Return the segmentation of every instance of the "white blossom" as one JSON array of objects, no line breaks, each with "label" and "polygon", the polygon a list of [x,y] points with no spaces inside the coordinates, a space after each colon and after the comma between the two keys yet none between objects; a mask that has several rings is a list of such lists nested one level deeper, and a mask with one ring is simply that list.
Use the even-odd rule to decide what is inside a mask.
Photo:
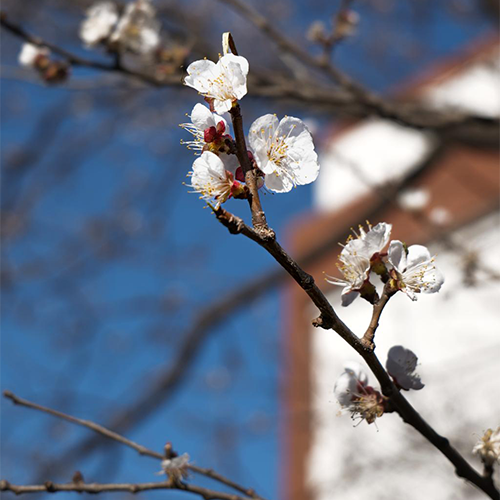
[{"label": "white blossom", "polygon": [[80,29],[80,37],[87,46],[91,47],[108,38],[116,25],[119,17],[117,7],[113,2],[105,1],[92,5],[86,12],[87,17],[82,23]]},{"label": "white blossom", "polygon": [[349,408],[354,400],[359,396],[363,389],[362,388],[368,384],[368,377],[359,363],[355,362],[349,362],[344,367],[344,371],[337,380],[334,389],[334,393],[338,401],[342,407]]},{"label": "white blossom", "polygon": [[213,103],[213,108],[215,112],[221,114],[229,111],[232,107],[233,103],[245,96],[247,92],[247,76],[249,69],[248,61],[244,57],[231,54],[226,54],[220,58],[217,63],[206,59],[196,61],[190,64],[187,69],[188,76],[184,80],[184,84],[195,89],[207,99]]},{"label": "white blossom", "polygon": [[315,151],[312,137],[306,126],[300,119],[286,116],[280,122],[274,114],[268,114],[259,118],[251,125],[248,139],[250,148],[260,169],[265,175],[265,184],[268,189],[277,192],[287,192],[297,185],[309,184],[315,180],[319,173],[318,157]]},{"label": "white blossom", "polygon": [[18,59],[20,65],[27,67],[34,67],[36,60],[39,56],[49,56],[50,52],[46,47],[40,47],[36,45],[28,43],[24,43],[19,54]]},{"label": "white blossom", "polygon": [[120,48],[141,55],[147,55],[157,48],[160,42],[160,23],[156,18],[156,12],[149,0],[138,0],[127,5],[124,13],[120,19],[116,28],[110,38],[110,42],[118,44]]},{"label": "white blossom", "polygon": [[496,462],[500,463],[500,426],[495,431],[488,429],[478,443],[474,446],[473,451],[474,454],[478,454],[484,464],[491,467]]},{"label": "white blossom", "polygon": [[366,420],[369,424],[374,422],[375,419],[383,415],[385,407],[383,395],[372,387],[368,385],[368,377],[359,364],[355,362],[351,362],[345,366],[345,370],[340,376],[335,385],[334,390],[335,395],[338,401],[343,408],[351,412],[351,417],[354,419]]},{"label": "white blossom", "polygon": [[227,147],[225,143],[226,138],[232,139],[228,134],[229,131],[228,124],[225,118],[217,114],[213,113],[204,105],[199,103],[194,106],[190,116],[192,122],[179,125],[193,135],[193,140],[180,142],[196,152],[209,151],[216,153],[224,164],[226,170],[234,174],[239,165],[239,162],[236,155],[227,153]]},{"label": "white blossom", "polygon": [[430,200],[430,194],[427,189],[419,188],[415,188],[406,190],[399,194],[397,198],[398,205],[404,210],[409,211],[420,211],[425,208],[428,204]]},{"label": "white blossom", "polygon": [[164,473],[170,477],[178,480],[187,475],[187,467],[189,463],[190,457],[188,453],[185,453],[181,455],[176,457],[165,459],[161,462],[162,471],[158,472],[160,474]]},{"label": "white blossom", "polygon": [[226,133],[228,126],[227,122],[223,117],[211,112],[207,107],[199,103],[194,106],[190,116],[191,123],[186,123],[179,125],[193,135],[193,141],[183,141],[183,144],[186,144],[189,149],[202,151],[207,144],[205,135],[205,131],[209,130],[213,127],[215,131],[222,130],[221,134]]},{"label": "white blossom", "polygon": [[424,386],[419,375],[415,373],[418,360],[417,356],[410,350],[398,345],[391,348],[388,353],[388,357],[386,363],[386,367],[388,372],[398,385],[405,390],[421,390]]},{"label": "white blossom", "polygon": [[440,271],[434,266],[434,257],[431,256],[427,248],[421,245],[412,245],[406,250],[402,242],[395,240],[390,243],[388,254],[388,258],[393,267],[396,272],[397,287],[405,293],[413,300],[417,300],[416,294],[421,293],[433,293],[438,292],[444,282],[444,278]]},{"label": "white blossom", "polygon": [[234,180],[232,174],[226,170],[223,162],[217,155],[206,150],[201,156],[194,161],[191,176],[191,186],[195,192],[201,194],[200,198],[215,204],[216,209],[231,196],[233,188],[237,184]]},{"label": "white blossom", "polygon": [[359,295],[359,291],[368,279],[371,266],[371,260],[377,253],[381,253],[389,241],[392,225],[385,223],[379,223],[367,232],[360,225],[359,234],[356,238],[350,238],[341,252],[337,266],[343,275],[343,278],[338,278],[326,275],[326,281],[334,285],[342,286],[342,306],[348,306]]}]

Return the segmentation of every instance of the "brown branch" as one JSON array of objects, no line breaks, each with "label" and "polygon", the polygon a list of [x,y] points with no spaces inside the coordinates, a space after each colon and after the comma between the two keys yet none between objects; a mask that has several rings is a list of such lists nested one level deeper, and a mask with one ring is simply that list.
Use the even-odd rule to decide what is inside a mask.
[{"label": "brown branch", "polygon": [[265,215],[260,202],[260,198],[258,193],[257,180],[257,174],[250,161],[247,150],[240,107],[237,102],[230,110],[235,136],[236,147],[237,151],[237,156],[245,176],[245,182],[249,189],[250,193],[250,199],[249,199],[253,225],[256,229],[268,238],[274,238],[274,233],[268,227]]},{"label": "brown branch", "polygon": [[85,427],[101,435],[125,445],[135,450],[141,455],[145,455],[162,460],[164,456],[132,441],[119,434],[91,421],[80,419],[64,413],[29,401],[18,397],[10,391],[6,390],[3,393],[4,397],[11,400],[14,404],[46,413],[53,416],[77,425]]},{"label": "brown branch", "polygon": [[[315,58],[306,51],[289,41],[282,35],[260,14],[238,0],[219,0],[231,5],[272,39],[283,50],[289,52],[313,67],[327,72],[333,80],[338,82],[341,88],[327,88],[317,80],[306,86],[289,77],[277,77],[273,75],[252,73],[249,78],[252,90],[250,94],[259,97],[291,101],[309,108],[313,105],[323,112],[327,110],[337,113],[344,113],[349,116],[362,117],[370,116],[374,114],[412,128],[426,128],[434,130],[443,137],[486,147],[499,147],[500,119],[470,115],[450,109],[436,110],[415,102],[394,102],[385,100],[364,89],[331,65]],[[63,58],[72,65],[92,68],[102,71],[119,74],[158,88],[169,86],[182,87],[182,79],[180,74],[167,76],[159,80],[151,75],[127,68],[115,61],[107,63],[86,59],[30,33],[9,20],[3,11],[0,15],[0,25],[19,38],[36,45],[46,47]]]},{"label": "brown branch", "polygon": [[374,339],[375,333],[379,325],[380,317],[385,307],[390,299],[392,295],[389,287],[387,284],[384,286],[384,290],[381,296],[378,300],[373,307],[372,317],[368,327],[361,340],[362,344],[368,349],[372,351],[375,349]]},{"label": "brown branch", "polygon": [[[413,427],[432,444],[454,465],[456,474],[472,483],[494,500],[500,500],[500,493],[490,479],[479,474],[446,439],[438,434],[420,415],[411,405],[395,386],[373,350],[365,345],[338,317],[333,308],[324,295],[314,283],[313,278],[302,270],[298,264],[285,252],[275,239],[267,240],[261,237],[256,231],[249,227],[239,218],[221,208],[214,212],[219,221],[233,234],[242,234],[254,241],[267,250],[309,296],[320,311],[320,317],[313,322],[314,326],[332,329],[362,356],[380,383],[383,394],[390,399],[391,405],[404,421]],[[374,333],[381,313],[388,299],[381,299],[380,306],[374,310],[374,316],[370,324]]]},{"label": "brown branch", "polygon": [[458,134],[462,141],[472,134],[479,141],[484,140],[483,136],[487,133],[487,139],[493,144],[498,145],[499,120],[469,115],[450,109],[442,111],[437,111],[419,103],[406,103],[389,101],[368,90],[333,65],[330,60],[326,60],[322,57],[316,58],[303,48],[286,37],[265,17],[243,0],[218,0],[223,3],[230,6],[244,18],[255,26],[281,50],[290,54],[303,63],[323,73],[345,90],[362,106],[364,116],[375,114],[383,118],[392,120],[402,125],[414,128],[429,128],[439,131],[448,136]]},{"label": "brown branch", "polygon": [[324,295],[315,283],[314,278],[303,270],[284,250],[279,244],[275,238],[271,239],[263,237],[260,233],[246,225],[243,220],[226,211],[225,209],[220,208],[214,212],[218,220],[233,234],[242,234],[254,241],[267,250],[285,270],[304,290],[318,308],[320,312],[320,317],[315,321],[315,325],[327,329],[333,328],[341,336],[352,346],[358,351],[365,349],[360,341],[339,318],[333,308]]},{"label": "brown branch", "polygon": [[69,483],[55,483],[48,481],[40,485],[14,485],[5,480],[0,480],[0,491],[10,491],[17,495],[22,494],[43,492],[47,493],[66,492],[72,492],[96,494],[110,492],[123,492],[138,493],[143,491],[158,490],[179,490],[198,495],[206,500],[251,500],[251,498],[217,491],[195,485],[179,482],[175,482],[170,480],[158,482],[138,483],[134,484],[128,483],[114,483],[110,484],[77,482]]},{"label": "brown branch", "polygon": [[[10,391],[5,390],[3,394],[7,398],[11,400],[14,404],[39,411],[91,430],[102,436],[118,442],[133,449],[143,456],[147,456],[161,460],[165,458],[164,454],[159,453],[145,447],[127,438],[98,424],[88,420],[84,420],[64,413],[29,401],[17,396]],[[186,468],[198,474],[203,475],[221,483],[236,490],[250,498],[257,500],[265,500],[257,495],[253,489],[244,487],[227,478],[211,469],[204,468],[189,464]],[[96,493],[102,491],[86,490],[82,490]],[[101,490],[104,491],[122,491],[118,489],[114,490]],[[67,491],[79,491],[77,490],[64,490]],[[39,488],[38,485],[32,488]],[[212,498],[220,498],[218,497],[209,497]],[[235,499],[240,497],[234,497]]]},{"label": "brown branch", "polygon": [[155,86],[174,85],[182,86],[182,79],[180,74],[176,75],[171,75],[160,80],[153,76],[129,69],[121,65],[119,58],[115,58],[110,64],[84,58],[43,39],[43,38],[31,34],[18,25],[11,22],[6,13],[2,11],[0,14],[0,25],[8,31],[19,38],[27,42],[40,47],[46,47],[53,53],[58,55],[67,61],[70,65],[84,67],[93,68],[102,71],[114,73],[120,73],[133,78],[144,83]]},{"label": "brown branch", "polygon": [[[274,270],[268,270],[262,275],[244,285],[240,285],[202,310],[193,323],[182,336],[181,344],[172,364],[159,372],[157,378],[141,396],[127,406],[113,414],[108,420],[106,426],[118,432],[123,433],[140,424],[171,397],[174,395],[187,376],[191,367],[213,329],[230,315],[267,291],[282,284],[289,275],[279,267]],[[360,220],[376,220],[399,192],[407,187],[430,169],[442,156],[447,149],[441,145],[413,171],[392,186],[385,197],[378,198],[376,202],[368,207],[366,211],[350,220],[346,220],[345,227],[355,227]],[[45,463],[37,480],[42,481],[51,470],[67,468],[76,455],[81,458],[95,451],[109,442],[100,435],[94,435],[82,439],[56,459]],[[345,239],[344,230],[334,232],[298,259],[299,264],[304,266],[315,261],[331,251],[332,247],[336,247],[339,241]],[[242,232],[236,226],[236,233]]]}]

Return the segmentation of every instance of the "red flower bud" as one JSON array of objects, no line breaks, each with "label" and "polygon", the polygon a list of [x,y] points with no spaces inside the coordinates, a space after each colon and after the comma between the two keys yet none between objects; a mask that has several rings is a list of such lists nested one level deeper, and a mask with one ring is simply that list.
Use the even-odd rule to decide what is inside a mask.
[{"label": "red flower bud", "polygon": [[225,131],[225,127],[226,129],[224,122],[221,120],[217,125],[216,132],[219,137],[223,135]]},{"label": "red flower bud", "polygon": [[217,132],[216,127],[212,126],[209,128],[205,129],[204,134],[204,140],[206,143],[210,143],[215,141],[217,137]]}]

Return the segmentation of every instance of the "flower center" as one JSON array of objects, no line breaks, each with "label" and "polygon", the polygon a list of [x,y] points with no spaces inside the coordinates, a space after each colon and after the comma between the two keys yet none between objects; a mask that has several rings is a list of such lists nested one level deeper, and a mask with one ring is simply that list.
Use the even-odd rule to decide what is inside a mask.
[{"label": "flower center", "polygon": [[277,166],[281,168],[283,163],[287,156],[288,146],[285,141],[286,136],[280,136],[276,137],[272,137],[270,143],[268,147],[267,155],[270,161],[274,163]]}]

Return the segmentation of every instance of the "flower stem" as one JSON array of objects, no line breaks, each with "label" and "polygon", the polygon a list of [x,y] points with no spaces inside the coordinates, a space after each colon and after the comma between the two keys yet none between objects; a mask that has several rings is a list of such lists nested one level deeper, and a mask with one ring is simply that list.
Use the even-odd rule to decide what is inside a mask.
[{"label": "flower stem", "polygon": [[259,233],[268,238],[274,239],[274,233],[269,227],[266,220],[265,214],[262,208],[257,186],[257,173],[253,167],[248,155],[243,127],[243,123],[240,106],[237,102],[230,111],[235,135],[236,149],[236,153],[245,177],[245,182],[249,189],[250,193],[249,200],[252,217],[252,222],[253,226]]}]

